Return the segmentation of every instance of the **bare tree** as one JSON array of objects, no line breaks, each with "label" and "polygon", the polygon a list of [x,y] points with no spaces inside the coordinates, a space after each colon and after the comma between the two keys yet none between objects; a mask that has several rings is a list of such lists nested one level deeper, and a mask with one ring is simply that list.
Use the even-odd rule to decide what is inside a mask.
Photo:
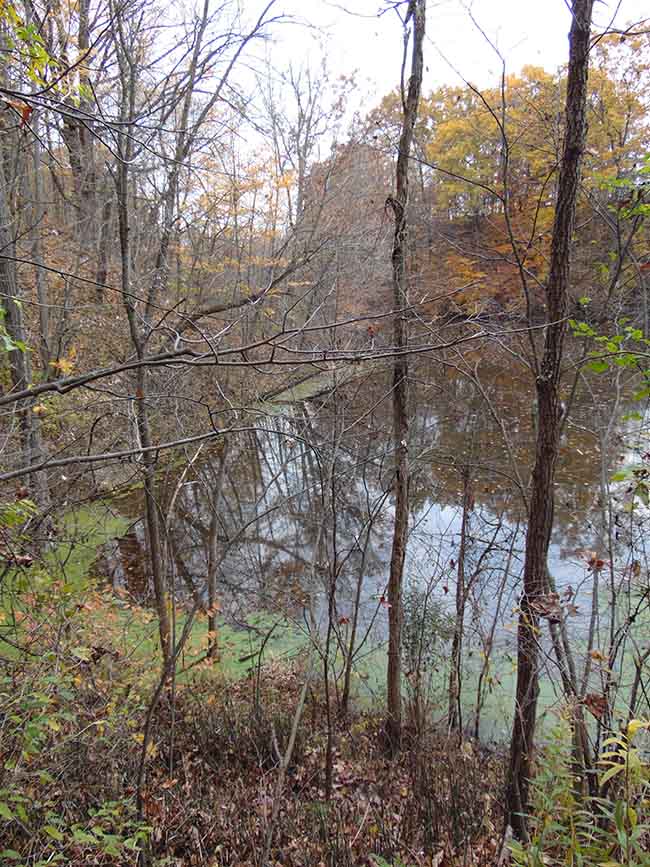
[{"label": "bare tree", "polygon": [[408,373],[408,318],[409,292],[407,266],[408,239],[409,163],[419,105],[423,73],[423,48],[426,20],[425,0],[409,0],[404,22],[405,58],[408,47],[411,21],[413,38],[410,76],[406,94],[402,82],[402,125],[396,170],[396,194],[386,199],[393,212],[395,224],[392,258],[393,272],[393,294],[395,310],[394,329],[394,343],[397,354],[394,361],[393,378],[393,434],[395,454],[395,519],[388,588],[389,614],[389,646],[388,650],[386,735],[389,751],[395,754],[401,747],[401,658],[402,588],[408,529],[409,452],[408,445],[409,392]]},{"label": "bare tree", "polygon": [[463,499],[460,538],[457,568],[456,595],[456,615],[452,642],[449,681],[449,699],[448,724],[450,732],[457,732],[460,736],[462,731],[461,690],[462,661],[465,608],[468,590],[467,583],[467,559],[473,498],[472,483],[469,466],[465,465],[461,469],[461,475],[463,487]]}]

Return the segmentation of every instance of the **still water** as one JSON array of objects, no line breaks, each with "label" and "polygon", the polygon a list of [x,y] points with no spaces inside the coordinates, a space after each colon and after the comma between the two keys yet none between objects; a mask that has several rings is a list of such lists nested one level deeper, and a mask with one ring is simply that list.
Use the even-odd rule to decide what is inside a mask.
[{"label": "still water", "polygon": [[[208,574],[213,573],[223,618],[244,627],[251,612],[266,611],[281,614],[313,641],[320,642],[331,619],[341,654],[350,646],[352,629],[358,690],[370,695],[381,689],[387,622],[386,585],[390,560],[393,523],[390,370],[375,367],[343,382],[328,373],[225,421],[223,426],[239,428],[212,447],[161,480],[164,502],[175,504],[168,524],[173,566],[171,578],[180,597],[206,593]],[[465,510],[463,697],[471,717],[480,672],[486,697],[481,732],[497,738],[505,733],[512,708],[516,615],[523,559],[526,506],[536,422],[532,377],[513,352],[494,349],[437,364],[420,360],[412,369],[410,528],[405,571],[406,620],[419,618],[426,607],[429,619],[418,624],[439,636],[428,644],[431,689],[443,709],[449,641],[455,611],[463,517]],[[636,592],[630,574],[647,575],[643,525],[627,513],[625,484],[610,485],[612,469],[630,460],[642,441],[639,422],[626,419],[630,383],[620,373],[617,380],[593,376],[568,377],[565,397],[568,407],[557,474],[555,520],[549,564],[562,604],[562,615],[580,665],[590,624],[594,630],[594,647],[606,647],[616,623],[626,620]],[[542,698],[549,710],[559,698],[559,679],[549,652]],[[615,566],[595,574],[589,564],[597,557]],[[595,666],[587,686],[596,690],[603,675]],[[133,517],[141,509],[136,498],[127,505]],[[125,578],[119,562],[115,580]],[[136,546],[144,534],[136,527]],[[540,638],[546,655],[548,640]]]}]

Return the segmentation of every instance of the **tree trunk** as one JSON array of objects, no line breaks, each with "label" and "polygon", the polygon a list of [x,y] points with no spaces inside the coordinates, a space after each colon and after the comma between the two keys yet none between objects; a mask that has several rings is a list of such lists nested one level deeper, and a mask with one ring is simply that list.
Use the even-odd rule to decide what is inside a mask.
[{"label": "tree trunk", "polygon": [[[159,625],[159,633],[164,669],[168,670],[172,660],[171,629],[167,590],[164,576],[160,517],[156,486],[156,455],[151,449],[152,443],[147,396],[147,372],[145,367],[138,367],[133,378],[134,394],[132,398],[137,430],[138,445],[143,449],[142,460],[144,484],[145,523],[151,572]],[[132,157],[131,125],[135,114],[135,101],[136,83],[135,70],[120,32],[120,76],[122,93],[121,120],[124,126],[119,138],[120,162],[116,177],[121,265],[122,298],[128,321],[130,337],[137,358],[142,359],[145,348],[145,338],[139,328],[134,299],[131,289],[131,259],[129,193],[129,169]]]},{"label": "tree trunk", "polygon": [[44,227],[46,213],[44,203],[43,187],[41,174],[42,166],[41,146],[39,135],[39,120],[37,112],[32,115],[31,125],[33,136],[33,140],[31,144],[32,172],[30,218],[32,234],[31,254],[35,267],[35,279],[39,309],[39,324],[40,328],[39,345],[39,351],[43,378],[46,379],[56,371],[50,366],[51,356],[49,310],[49,294],[47,278],[47,274],[43,266],[43,250],[41,238]]},{"label": "tree trunk", "polygon": [[98,285],[95,288],[95,296],[98,303],[104,303],[104,286],[107,282],[108,276],[109,250],[109,246],[111,238],[112,220],[112,213],[113,203],[109,192],[106,192],[106,197],[103,204],[101,222],[99,229],[98,252],[98,260],[95,280]]},{"label": "tree trunk", "polygon": [[461,680],[462,652],[466,595],[465,567],[470,516],[473,501],[472,488],[469,473],[469,467],[465,466],[462,471],[463,489],[463,507],[460,542],[458,555],[456,597],[456,612],[452,642],[448,697],[448,725],[450,733],[457,732],[462,738],[462,720],[460,695],[461,691]]},{"label": "tree trunk", "polygon": [[586,136],[586,105],[591,23],[593,0],[572,0],[573,15],[569,38],[570,50],[566,103],[566,132],[561,163],[552,239],[549,275],[546,286],[547,320],[543,358],[535,380],[539,413],[535,462],[532,477],[524,567],[524,586],[518,625],[518,663],[515,710],[511,743],[507,796],[507,817],[516,838],[527,840],[526,816],[529,811],[529,781],[532,775],[534,740],[539,687],[538,624],[537,601],[548,591],[547,558],[553,524],[555,466],[558,454],[562,415],[559,388],[569,286],[570,254],[581,166]]},{"label": "tree trunk", "polygon": [[229,452],[230,441],[227,437],[224,442],[217,475],[211,498],[211,514],[208,535],[207,574],[208,586],[208,655],[212,656],[217,654],[217,577],[220,561],[218,546],[219,514],[220,502],[224,486],[226,466]]},{"label": "tree trunk", "polygon": [[[11,210],[4,168],[0,162],[0,249],[6,252],[8,258],[0,258],[0,310],[3,305],[6,311],[5,328],[15,347],[8,352],[12,388],[19,391],[29,388],[32,382],[32,368],[17,278],[15,262],[11,260],[16,254],[14,235],[14,220]],[[17,412],[21,440],[22,460],[24,465],[39,464],[45,456],[39,420],[33,412],[34,399],[23,400]],[[37,503],[42,513],[47,513],[50,505],[50,498],[46,472],[42,470],[28,477],[31,498]]]},{"label": "tree trunk", "polygon": [[[90,95],[91,91],[89,71],[90,37],[90,0],[80,0],[78,7],[77,59],[79,82],[79,107],[85,116],[83,120],[74,117],[73,112],[67,113],[63,116],[62,137],[67,148],[74,182],[78,215],[77,234],[84,247],[89,251],[96,245],[96,181],[95,150],[92,118],[94,107]],[[72,99],[69,97],[65,102],[74,108]]]},{"label": "tree trunk", "polygon": [[[407,93],[403,102],[403,117],[396,172],[396,196],[388,198],[387,203],[393,210],[395,225],[392,258],[394,304],[396,311],[394,329],[395,356],[393,378],[393,431],[395,455],[395,519],[388,588],[389,616],[389,637],[387,683],[387,715],[385,731],[389,752],[394,755],[401,747],[401,667],[402,587],[407,538],[408,520],[409,453],[408,448],[409,420],[408,347],[408,306],[409,292],[407,280],[407,210],[409,194],[408,172],[412,144],[420,97],[423,71],[423,47],[426,17],[425,0],[410,0],[405,21],[406,28],[412,19],[413,37],[411,72]],[[405,52],[409,34],[405,31]]]}]

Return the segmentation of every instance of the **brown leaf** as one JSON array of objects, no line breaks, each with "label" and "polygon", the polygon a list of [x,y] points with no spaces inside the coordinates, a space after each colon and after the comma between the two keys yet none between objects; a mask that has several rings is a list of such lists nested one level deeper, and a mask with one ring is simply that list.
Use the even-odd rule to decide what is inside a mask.
[{"label": "brown leaf", "polygon": [[20,113],[21,115],[20,127],[23,127],[28,122],[31,115],[33,111],[33,107],[31,105],[25,104],[22,108]]},{"label": "brown leaf", "polygon": [[588,562],[588,566],[591,571],[598,572],[602,570],[606,562],[595,554],[593,554]]},{"label": "brown leaf", "polygon": [[551,623],[560,623],[562,615],[562,609],[558,593],[550,593],[545,595],[540,596],[530,604],[533,609],[540,617],[548,618]]},{"label": "brown leaf", "polygon": [[600,720],[608,709],[608,703],[606,697],[600,694],[590,693],[584,696],[584,704],[590,712],[596,719]]}]

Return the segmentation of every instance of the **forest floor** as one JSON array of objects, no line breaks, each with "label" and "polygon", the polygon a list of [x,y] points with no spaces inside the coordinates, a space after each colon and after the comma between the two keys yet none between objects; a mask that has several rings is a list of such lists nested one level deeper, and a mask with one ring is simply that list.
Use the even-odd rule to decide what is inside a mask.
[{"label": "forest floor", "polygon": [[[52,864],[121,866],[141,864],[144,852],[148,865],[231,867],[321,867],[387,867],[484,867],[498,863],[502,822],[503,756],[495,750],[430,729],[417,731],[407,704],[404,747],[398,758],[389,760],[383,748],[381,707],[364,702],[342,719],[334,694],[327,705],[322,676],[309,668],[304,638],[285,629],[276,648],[270,640],[260,660],[260,639],[269,632],[271,615],[259,615],[249,630],[225,626],[219,631],[219,654],[206,657],[207,637],[203,615],[179,660],[180,675],[164,689],[150,714],[161,669],[154,612],[99,586],[91,573],[99,538],[90,512],[75,518],[74,536],[86,534],[86,545],[58,545],[55,563],[31,567],[27,583],[20,574],[6,576],[0,619],[0,786],[0,864],[35,867]],[[102,536],[123,532],[123,521],[116,518]],[[185,615],[179,609],[176,627],[180,635]],[[328,786],[328,741],[332,776]]]},{"label": "forest floor", "polygon": [[[320,682],[313,678],[301,715],[297,713],[307,673],[298,666],[272,661],[236,682],[211,673],[206,664],[164,694],[153,715],[149,740],[143,744],[142,734],[148,696],[133,683],[129,664],[106,653],[95,661],[82,661],[56,684],[40,678],[41,693],[13,688],[22,698],[15,707],[16,726],[6,726],[3,748],[4,770],[0,797],[6,801],[0,815],[0,854],[15,864],[135,865],[145,835],[150,864],[233,867],[347,865],[411,867],[418,865],[495,865],[500,847],[503,757],[475,743],[453,740],[430,731],[419,734],[408,724],[402,755],[390,761],[381,747],[382,717],[372,710],[337,720],[335,707],[328,715]],[[330,791],[327,786],[328,717],[332,727],[332,774]],[[144,752],[140,817],[136,812],[138,770]],[[292,751],[289,747],[294,721],[296,734]]]}]

